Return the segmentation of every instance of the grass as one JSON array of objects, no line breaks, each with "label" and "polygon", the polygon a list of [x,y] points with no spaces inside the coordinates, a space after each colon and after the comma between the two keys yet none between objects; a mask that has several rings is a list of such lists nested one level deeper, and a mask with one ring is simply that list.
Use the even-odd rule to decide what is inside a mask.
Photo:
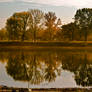
[{"label": "grass", "polygon": [[88,90],[90,89],[71,89],[73,88],[69,89],[33,89],[30,91],[26,89],[12,89],[14,88],[7,90],[9,89],[6,89],[0,90],[0,92],[92,92],[92,89]]},{"label": "grass", "polygon": [[87,42],[83,41],[63,41],[59,42],[61,41],[55,42],[56,41],[51,42],[47,41],[43,42],[45,41],[34,42],[26,41],[22,42],[16,41],[8,41],[10,42],[6,41],[0,41],[0,51],[3,50],[58,50],[73,51],[82,51],[80,50],[84,51],[85,50],[92,51],[92,41],[85,41]]},{"label": "grass", "polygon": [[0,92],[92,92],[92,88],[34,88],[30,90],[32,91],[30,91],[26,88],[18,88],[8,87],[4,86],[6,87],[0,87]]},{"label": "grass", "polygon": [[16,41],[8,41],[10,42],[6,41],[0,41],[0,47],[5,46],[30,46],[43,47],[90,47],[91,46],[92,48],[92,41],[60,41],[62,42],[58,41],[59,42],[54,41],[50,42],[51,41],[44,41],[34,42],[26,41],[22,42]]}]

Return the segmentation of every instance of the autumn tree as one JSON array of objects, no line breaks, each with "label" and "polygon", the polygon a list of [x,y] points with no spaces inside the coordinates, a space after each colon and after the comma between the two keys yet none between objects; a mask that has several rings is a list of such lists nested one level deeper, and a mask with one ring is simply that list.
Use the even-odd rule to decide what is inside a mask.
[{"label": "autumn tree", "polygon": [[[19,12],[21,13],[16,13],[12,16],[15,18],[21,19],[20,20],[21,23],[20,28],[21,33],[22,32],[21,36],[21,40],[24,41],[25,40],[25,36],[27,29],[28,31],[29,25],[29,20],[30,16],[29,12]],[[19,26],[19,25],[18,24],[18,26]]]},{"label": "autumn tree", "polygon": [[25,34],[28,28],[28,21],[29,23],[28,19],[29,21],[29,16],[30,16],[28,12],[21,12],[17,13],[14,13],[13,16],[12,16],[8,19],[7,20],[6,27],[9,34],[9,39],[16,40],[16,39],[19,40],[19,37],[23,42],[25,39]]},{"label": "autumn tree", "polygon": [[57,31],[58,30],[58,26],[61,25],[61,20],[59,18],[58,20],[55,14],[56,13],[51,12],[49,12],[45,14],[45,22],[46,30],[48,31],[49,35],[49,40],[52,40],[54,35]]}]

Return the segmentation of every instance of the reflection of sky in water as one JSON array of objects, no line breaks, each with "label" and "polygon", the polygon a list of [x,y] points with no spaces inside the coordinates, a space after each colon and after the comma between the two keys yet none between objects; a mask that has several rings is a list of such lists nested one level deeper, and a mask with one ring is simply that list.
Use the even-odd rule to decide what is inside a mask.
[{"label": "reflection of sky in water", "polygon": [[1,63],[0,64],[0,85],[4,85],[7,86],[8,84],[9,87],[13,87],[11,86],[16,87],[27,87],[27,83],[25,82],[26,83],[23,82],[15,81],[12,79],[13,78],[8,75],[7,74],[5,67],[5,65]]},{"label": "reflection of sky in water", "polygon": [[[61,75],[62,76],[57,77],[55,81],[53,82],[48,83],[46,82],[42,83],[39,85],[30,85],[31,88],[55,88],[70,87],[77,87],[77,86],[73,78],[74,74],[73,76],[73,72],[72,74],[71,72],[62,70]],[[13,78],[8,75],[7,74],[5,67],[5,64],[1,63],[0,64],[0,85],[7,85],[11,87],[11,86],[16,87],[28,87],[28,83],[27,82],[13,81],[15,80],[11,79]]]}]

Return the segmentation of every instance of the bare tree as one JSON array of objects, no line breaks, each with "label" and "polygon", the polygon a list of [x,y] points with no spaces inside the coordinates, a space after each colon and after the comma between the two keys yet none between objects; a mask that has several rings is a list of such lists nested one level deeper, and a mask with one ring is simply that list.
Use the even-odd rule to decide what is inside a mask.
[{"label": "bare tree", "polygon": [[37,39],[37,31],[41,31],[40,30],[43,25],[44,18],[44,14],[41,10],[35,9],[30,9],[29,11],[30,15],[30,19],[29,23],[30,27],[30,31],[32,32],[33,36],[33,41],[35,42]]}]

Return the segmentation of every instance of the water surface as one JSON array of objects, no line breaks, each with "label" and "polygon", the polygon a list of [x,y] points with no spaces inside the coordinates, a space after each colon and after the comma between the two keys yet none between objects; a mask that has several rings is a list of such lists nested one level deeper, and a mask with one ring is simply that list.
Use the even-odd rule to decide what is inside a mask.
[{"label": "water surface", "polygon": [[27,87],[34,88],[63,88],[86,87],[92,87],[92,52],[88,51],[63,51],[65,50],[51,51],[46,50],[44,51],[0,51],[0,85],[4,85],[10,87],[18,87],[29,88]]}]

